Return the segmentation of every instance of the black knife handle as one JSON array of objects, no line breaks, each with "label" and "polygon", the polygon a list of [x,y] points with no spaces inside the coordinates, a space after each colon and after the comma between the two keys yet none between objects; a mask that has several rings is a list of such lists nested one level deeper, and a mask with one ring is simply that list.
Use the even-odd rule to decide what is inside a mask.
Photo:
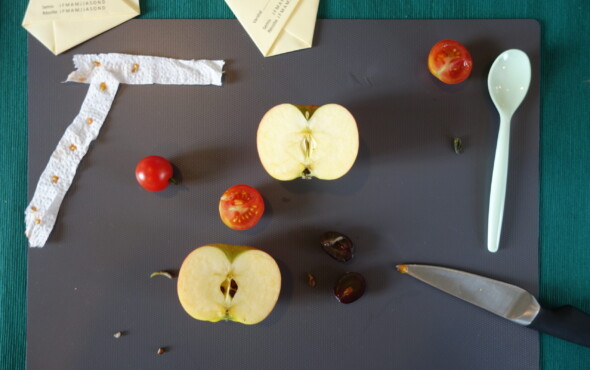
[{"label": "black knife handle", "polygon": [[586,347],[590,347],[590,315],[572,306],[568,305],[550,309],[542,308],[533,321],[528,327],[539,331]]}]

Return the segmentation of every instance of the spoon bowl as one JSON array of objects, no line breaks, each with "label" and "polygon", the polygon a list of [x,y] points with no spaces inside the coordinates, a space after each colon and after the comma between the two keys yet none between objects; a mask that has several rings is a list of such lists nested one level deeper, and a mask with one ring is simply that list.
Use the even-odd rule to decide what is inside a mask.
[{"label": "spoon bowl", "polygon": [[498,56],[490,69],[488,77],[488,88],[491,98],[501,115],[503,112],[511,117],[522,102],[527,93],[531,79],[531,68],[530,61],[527,55],[520,50],[512,49],[504,52]]},{"label": "spoon bowl", "polygon": [[488,251],[493,252],[498,251],[502,225],[507,181],[511,118],[524,99],[528,91],[531,79],[531,66],[529,58],[522,50],[510,49],[500,54],[493,63],[488,76],[488,88],[491,98],[499,113],[500,121],[491,185],[488,220]]}]

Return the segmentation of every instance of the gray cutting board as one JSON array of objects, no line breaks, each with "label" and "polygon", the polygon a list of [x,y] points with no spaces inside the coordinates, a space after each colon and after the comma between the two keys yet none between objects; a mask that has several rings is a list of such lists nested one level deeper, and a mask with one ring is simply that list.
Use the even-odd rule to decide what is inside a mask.
[{"label": "gray cutting board", "polygon": [[[29,44],[29,196],[61,135],[76,115],[88,88],[83,84],[61,83],[72,69],[72,54],[114,52],[192,59],[226,59],[224,86],[121,86],[102,132],[80,165],[75,181],[65,200],[55,228],[45,248],[29,250],[27,365],[32,369],[535,369],[539,360],[538,334],[464,303],[394,271],[394,265],[406,262],[438,264],[495,277],[538,293],[539,103],[540,26],[531,20],[319,20],[312,49],[264,59],[236,20],[132,20],[56,58],[33,38]],[[283,286],[276,308],[265,321],[255,326],[195,321],[184,312],[177,299],[175,281],[148,276],[161,269],[177,270],[186,255],[197,246],[218,242],[256,246],[275,256],[282,270]],[[352,170],[340,180],[276,182],[261,167],[256,151],[256,129],[263,114],[274,105],[286,102],[305,104],[341,103],[357,117],[361,140],[359,156]],[[485,246],[488,193],[499,118],[487,94],[486,74],[496,56],[507,48],[519,48],[530,54],[534,78],[527,98],[514,117],[504,230],[499,253],[490,255]],[[225,189],[240,182],[259,188],[268,208],[259,225],[249,231],[231,231],[218,219],[218,199]],[[474,57],[472,77],[458,86],[446,86],[434,79],[427,70],[426,57],[433,43],[445,38],[463,41]],[[154,195],[138,187],[133,172],[138,159],[154,153],[170,158],[180,173],[183,184]],[[329,229],[349,234],[359,251],[348,265],[334,261],[319,248],[318,237]],[[338,276],[347,271],[360,271],[369,282],[365,297],[349,305],[339,304],[330,293]],[[451,147],[454,136],[463,138],[465,152],[457,156]],[[307,286],[306,274],[311,271],[318,281],[315,289]],[[168,347],[167,354],[156,356],[157,347]],[[126,332],[121,339],[112,338],[116,331]]]}]

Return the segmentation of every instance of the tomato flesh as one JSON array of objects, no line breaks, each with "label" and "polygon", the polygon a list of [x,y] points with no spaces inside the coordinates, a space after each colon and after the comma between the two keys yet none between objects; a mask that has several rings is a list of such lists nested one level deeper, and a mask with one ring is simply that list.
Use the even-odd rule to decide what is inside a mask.
[{"label": "tomato flesh", "polygon": [[235,185],[225,191],[222,196],[219,203],[219,211],[223,223],[232,229],[237,230],[245,230],[250,228],[257,224],[264,212],[264,202],[260,193],[255,189],[247,185]]},{"label": "tomato flesh", "polygon": [[148,156],[139,161],[136,167],[135,173],[138,183],[145,189],[149,191],[156,192],[163,190],[169,185],[173,176],[173,168],[169,161],[162,157],[158,156]]},{"label": "tomato flesh", "polygon": [[466,48],[459,42],[452,40],[442,40],[435,44],[430,51],[428,58],[428,67],[430,72],[441,81],[448,84],[456,84],[461,82],[468,78],[472,69],[472,57]]}]

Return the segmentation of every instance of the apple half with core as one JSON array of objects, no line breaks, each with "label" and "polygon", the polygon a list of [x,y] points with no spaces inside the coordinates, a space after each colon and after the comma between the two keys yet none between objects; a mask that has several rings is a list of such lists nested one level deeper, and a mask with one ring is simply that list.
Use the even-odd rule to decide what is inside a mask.
[{"label": "apple half with core", "polygon": [[206,321],[215,322],[222,320],[239,322],[245,324],[255,324],[265,319],[272,311],[278,299],[281,288],[281,273],[275,260],[267,253],[252,247],[221,244],[213,244],[198,247],[186,257],[179,271],[177,286],[177,291],[180,303],[186,312],[195,319]]},{"label": "apple half with core", "polygon": [[337,104],[329,104],[321,106],[300,106],[289,104],[280,104],[270,109],[261,120],[257,133],[257,147],[259,156],[265,170],[275,179],[286,181],[300,177],[307,179],[314,177],[325,180],[331,180],[339,178],[348,172],[354,163],[358,153],[359,145],[359,136],[356,121],[350,112],[342,106]]}]

